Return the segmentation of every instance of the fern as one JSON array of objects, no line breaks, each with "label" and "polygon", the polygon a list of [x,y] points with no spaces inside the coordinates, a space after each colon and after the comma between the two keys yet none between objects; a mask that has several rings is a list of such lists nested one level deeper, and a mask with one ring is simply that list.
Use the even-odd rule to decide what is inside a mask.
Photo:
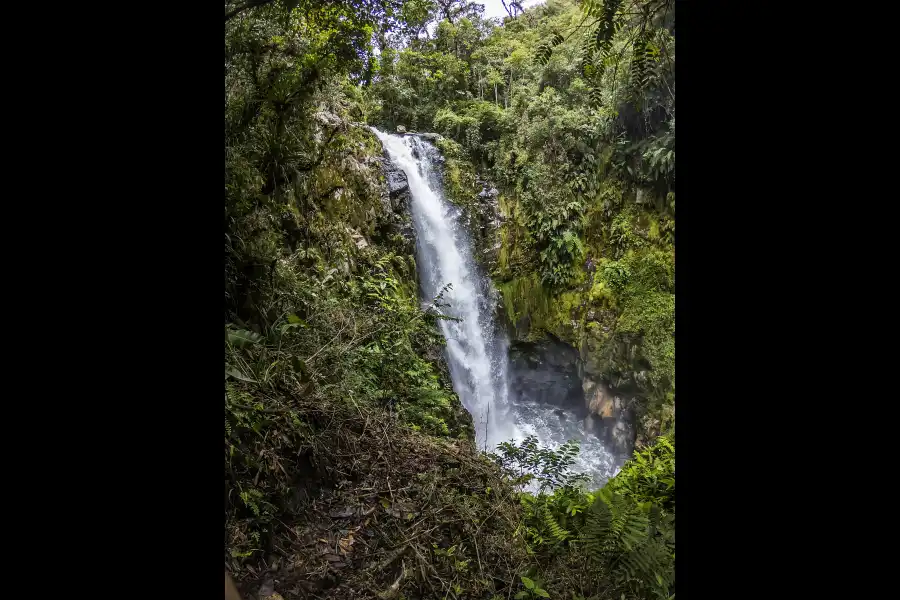
[{"label": "fern", "polygon": [[605,569],[613,581],[629,588],[666,594],[674,584],[673,556],[666,536],[658,535],[657,526],[661,519],[660,512],[650,503],[637,503],[604,487],[589,509],[581,535],[581,540],[591,560]]},{"label": "fern", "polygon": [[585,526],[582,532],[582,541],[592,558],[599,562],[602,558],[605,547],[605,541],[610,531],[612,520],[612,512],[607,504],[599,499],[595,500],[587,514]]},{"label": "fern", "polygon": [[563,528],[548,508],[545,506],[541,508],[542,522],[549,531],[553,538],[558,542],[562,542],[570,537],[570,532]]}]

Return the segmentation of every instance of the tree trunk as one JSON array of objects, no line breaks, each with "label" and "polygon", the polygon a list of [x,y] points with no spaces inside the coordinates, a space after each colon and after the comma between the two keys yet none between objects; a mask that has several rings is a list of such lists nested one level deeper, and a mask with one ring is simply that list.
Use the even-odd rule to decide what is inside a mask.
[{"label": "tree trunk", "polygon": [[506,89],[504,107],[505,109],[508,108],[508,100],[512,85],[512,69],[510,69],[509,80],[509,84]]},{"label": "tree trunk", "polygon": [[495,103],[499,105],[498,95],[497,84],[495,83],[494,82],[495,99]]}]

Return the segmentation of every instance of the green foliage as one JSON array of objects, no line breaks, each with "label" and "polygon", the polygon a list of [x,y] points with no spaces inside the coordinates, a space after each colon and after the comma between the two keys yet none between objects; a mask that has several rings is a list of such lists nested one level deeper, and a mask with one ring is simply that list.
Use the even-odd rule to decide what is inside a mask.
[{"label": "green foliage", "polygon": [[520,576],[520,579],[525,589],[517,593],[514,597],[516,600],[520,600],[524,598],[549,598],[550,594],[539,586],[535,580],[525,576]]},{"label": "green foliage", "polygon": [[620,589],[625,589],[639,597],[668,597],[674,584],[674,541],[669,521],[650,502],[642,503],[636,502],[631,498],[617,494],[607,487],[599,491],[587,514],[581,536],[585,551],[592,561],[607,573],[610,580]]},{"label": "green foliage", "polygon": [[518,445],[506,441],[498,445],[498,454],[495,459],[501,466],[517,476],[518,480],[524,483],[535,481],[541,491],[558,488],[569,489],[578,489],[589,479],[585,475],[572,472],[571,468],[579,451],[579,444],[577,440],[570,440],[555,450],[540,447],[535,436],[528,436]]},{"label": "green foliage", "polygon": [[[651,448],[637,452],[617,476],[596,492],[587,492],[570,469],[577,447],[568,444],[556,451],[540,448],[532,437],[518,445],[507,443],[499,447],[500,454],[494,459],[521,484],[540,482],[538,493],[523,493],[519,496],[525,514],[520,530],[539,569],[523,580],[525,598],[533,586],[537,572],[543,573],[541,589],[559,589],[606,590],[601,597],[617,598],[621,594],[639,598],[669,598],[674,586],[674,437],[658,438]],[[568,565],[584,563],[591,563],[591,569],[579,568],[577,575],[570,574]]]},{"label": "green foliage", "polygon": [[535,60],[542,65],[547,65],[549,61],[552,49],[562,43],[565,39],[557,32],[553,32],[546,41],[539,45],[535,53]]},{"label": "green foliage", "polygon": [[674,514],[675,506],[675,461],[674,434],[658,437],[651,446],[636,451],[631,459],[624,465],[619,473],[607,485],[611,490],[641,502],[651,502],[664,510]]},{"label": "green foliage", "polygon": [[506,131],[506,124],[503,114],[503,110],[494,103],[480,100],[457,103],[456,110],[446,107],[438,110],[433,121],[434,130],[460,143],[473,159],[480,164],[487,164],[493,157],[497,147],[497,142]]},{"label": "green foliage", "polygon": [[520,201],[524,210],[525,222],[532,244],[540,259],[539,271],[542,282],[551,287],[557,286],[564,287],[574,276],[584,254],[584,247],[580,235],[583,226],[581,217],[584,206],[583,201],[568,189],[560,172],[554,173],[551,165],[543,162],[528,168],[526,175],[529,179],[540,181],[549,187],[539,189],[532,187],[524,188]]},{"label": "green foliage", "polygon": [[234,569],[262,560],[295,508],[295,478],[312,468],[301,459],[321,424],[308,416],[313,407],[331,407],[332,414],[378,411],[392,415],[395,425],[443,436],[472,438],[472,421],[453,392],[447,368],[441,358],[443,340],[435,322],[442,317],[440,296],[427,309],[420,308],[411,246],[394,231],[394,217],[381,201],[386,191],[381,170],[381,146],[374,134],[355,120],[364,113],[365,96],[350,82],[365,75],[373,14],[367,2],[303,6],[287,13],[279,2],[244,10],[226,22],[225,189],[225,452],[227,555]]}]

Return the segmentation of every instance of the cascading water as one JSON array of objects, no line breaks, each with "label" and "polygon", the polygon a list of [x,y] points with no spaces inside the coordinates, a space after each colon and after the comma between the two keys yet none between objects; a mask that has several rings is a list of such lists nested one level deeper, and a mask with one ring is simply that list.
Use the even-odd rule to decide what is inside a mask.
[{"label": "cascading water", "polygon": [[441,328],[447,343],[447,353],[454,389],[473,418],[478,446],[491,451],[501,442],[511,440],[520,441],[531,433],[543,444],[554,449],[572,437],[581,440],[581,450],[575,470],[592,475],[597,486],[613,475],[620,464],[597,438],[587,432],[581,420],[565,418],[558,408],[527,402],[511,397],[508,384],[508,340],[493,319],[496,293],[489,278],[484,275],[473,258],[470,240],[464,227],[459,224],[460,211],[456,206],[444,200],[439,172],[433,167],[441,156],[434,146],[414,135],[392,135],[373,129],[383,144],[393,163],[406,173],[412,198],[411,209],[416,236],[417,256],[422,292],[430,301],[449,283],[452,287],[442,297],[450,306],[443,312],[460,320],[440,320]]}]

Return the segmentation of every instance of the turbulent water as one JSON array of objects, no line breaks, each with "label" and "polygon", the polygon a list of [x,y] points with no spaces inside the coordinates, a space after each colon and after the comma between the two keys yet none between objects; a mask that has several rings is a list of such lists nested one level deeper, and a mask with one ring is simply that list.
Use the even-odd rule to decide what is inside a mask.
[{"label": "turbulent water", "polygon": [[460,210],[443,198],[439,168],[440,154],[432,145],[416,136],[391,135],[375,130],[394,164],[406,173],[411,193],[411,210],[416,233],[417,261],[423,293],[430,301],[449,283],[452,287],[443,294],[443,302],[450,304],[442,312],[458,319],[439,321],[447,343],[447,353],[454,389],[473,418],[478,446],[492,451],[499,442],[524,439],[528,435],[535,435],[542,444],[554,448],[572,438],[581,440],[581,451],[575,469],[591,475],[598,486],[614,474],[620,462],[594,436],[586,431],[582,422],[555,407],[511,396],[508,380],[508,341],[504,332],[494,321],[496,292],[473,258],[471,243],[464,227],[459,223]]}]

